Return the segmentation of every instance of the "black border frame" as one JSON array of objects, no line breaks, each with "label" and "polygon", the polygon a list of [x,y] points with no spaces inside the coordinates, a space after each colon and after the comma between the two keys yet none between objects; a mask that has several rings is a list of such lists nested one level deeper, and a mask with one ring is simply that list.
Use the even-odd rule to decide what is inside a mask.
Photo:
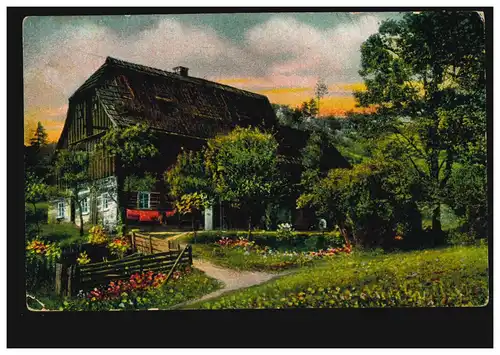
[{"label": "black border frame", "polygon": [[[371,348],[378,347],[493,348],[493,103],[493,7],[251,7],[220,7],[198,8],[194,7],[142,8],[108,7],[89,8],[38,7],[34,8],[7,7],[8,40],[7,45],[8,92],[7,131],[8,154],[7,193],[8,210],[7,247],[8,275],[7,282],[7,348],[64,347],[102,348],[209,347],[297,348],[350,347]],[[485,12],[486,30],[488,105],[488,157],[490,302],[484,307],[470,308],[345,309],[198,311],[103,312],[31,312],[26,309],[24,291],[24,203],[24,171],[21,145],[23,141],[23,97],[22,30],[23,18],[27,16],[153,14],[271,12],[327,12],[368,11],[375,12],[440,10],[438,9],[469,10]]]}]

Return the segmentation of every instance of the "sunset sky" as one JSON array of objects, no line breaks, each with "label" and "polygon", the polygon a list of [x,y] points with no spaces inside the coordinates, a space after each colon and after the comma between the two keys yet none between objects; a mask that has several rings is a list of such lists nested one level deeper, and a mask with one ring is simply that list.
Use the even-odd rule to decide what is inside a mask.
[{"label": "sunset sky", "polygon": [[266,95],[271,102],[295,106],[312,97],[315,83],[320,78],[327,83],[330,92],[321,102],[321,114],[341,115],[356,107],[351,91],[363,88],[358,72],[360,63],[360,45],[370,35],[376,32],[382,20],[401,16],[396,13],[292,13],[283,14],[263,13],[257,14],[140,15],[120,16],[31,17],[24,20],[24,107],[25,141],[39,120],[46,127],[50,140],[57,140],[63,126],[69,97],[109,56],[170,71],[174,67],[180,65],[188,67],[190,76],[200,77]]}]

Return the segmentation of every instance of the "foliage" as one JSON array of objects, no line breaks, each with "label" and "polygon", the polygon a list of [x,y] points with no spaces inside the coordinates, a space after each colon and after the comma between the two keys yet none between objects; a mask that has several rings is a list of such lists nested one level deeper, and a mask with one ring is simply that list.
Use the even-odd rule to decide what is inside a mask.
[{"label": "foliage", "polygon": [[263,133],[256,128],[237,128],[226,135],[220,135],[208,141],[208,145],[205,155],[206,167],[211,177],[216,195],[223,201],[227,201],[246,210],[249,221],[249,228],[251,223],[251,216],[250,211],[261,209],[269,202],[276,199],[279,195],[282,184],[279,177],[277,148],[279,144],[271,134]]},{"label": "foliage", "polygon": [[177,158],[176,164],[164,173],[164,179],[169,189],[169,195],[178,201],[180,200],[183,195],[188,195],[194,193],[203,193],[208,196],[211,195],[211,189],[210,178],[206,171],[204,160],[204,152],[200,151],[196,152],[192,151],[183,151]]},{"label": "foliage", "polygon": [[108,249],[110,250],[111,254],[118,257],[119,258],[123,258],[127,252],[130,248],[130,244],[126,238],[120,237],[121,238],[116,238],[111,241],[108,245]]},{"label": "foliage", "polygon": [[188,194],[182,195],[180,199],[176,204],[176,208],[179,213],[182,214],[194,213],[208,207],[210,203],[206,194],[202,193],[195,192]]},{"label": "foliage", "polygon": [[94,290],[88,293],[82,293],[78,298],[74,299],[66,300],[60,308],[66,311],[98,311],[122,309],[123,310],[145,310],[151,308],[167,309],[172,306],[189,300],[197,298],[214,291],[221,287],[220,283],[195,269],[188,268],[175,272],[175,277],[163,284],[164,276],[160,277],[148,274],[134,276],[131,281],[124,281],[111,282],[105,287]]},{"label": "foliage", "polygon": [[476,234],[466,233],[459,230],[461,229],[454,229],[447,232],[446,240],[447,244],[452,245],[471,245],[475,243],[476,242],[475,235]]},{"label": "foliage", "polygon": [[[25,179],[25,201],[31,204],[34,211],[33,215],[38,233],[40,233],[40,221],[38,218],[37,203],[46,200],[49,190],[47,186],[43,181],[43,179],[38,177],[32,172],[27,172]],[[26,218],[27,222],[31,220]]]},{"label": "foliage", "polygon": [[103,227],[98,225],[95,225],[89,229],[88,242],[95,245],[99,244],[103,244],[107,242],[107,237]]},{"label": "foliage", "polygon": [[61,249],[56,243],[46,242],[37,237],[27,243],[26,249],[26,253],[27,259],[44,258],[52,262],[58,260],[61,255]]},{"label": "foliage", "polygon": [[433,208],[432,227],[434,232],[441,235],[440,210],[454,165],[465,155],[469,155],[471,148],[481,146],[486,132],[486,97],[484,24],[476,12],[452,11],[429,11],[416,15],[408,12],[400,21],[388,20],[381,25],[378,33],[369,37],[361,46],[362,66],[360,73],[368,90],[354,94],[360,105],[377,109],[369,120],[360,121],[359,131],[371,132],[379,139],[381,135],[390,136],[400,147],[401,156],[407,158],[420,179],[423,201]]},{"label": "foliage", "polygon": [[[294,232],[293,245],[286,240],[278,240],[276,231],[254,231],[252,234],[252,240],[257,245],[262,247],[269,246],[267,247],[283,250],[313,250],[328,247],[340,247],[345,243],[343,238],[338,231],[324,232],[325,233],[298,231]],[[187,235],[180,241],[188,243],[208,244],[215,243],[222,238],[227,238],[232,240],[236,240],[242,238],[246,238],[249,234],[245,231],[199,231],[196,235],[196,242],[193,235]],[[319,248],[317,248],[318,238],[323,238],[327,241]]]},{"label": "foliage", "polygon": [[486,167],[481,164],[465,164],[460,167],[455,169],[452,173],[447,191],[446,198],[449,205],[453,207],[454,212],[459,216],[465,218],[465,224],[464,229],[468,231],[470,235],[475,235],[480,238],[488,237],[488,220],[487,177]]},{"label": "foliage", "polygon": [[80,224],[80,235],[83,235],[83,217],[82,213],[80,192],[87,188],[90,179],[89,172],[89,153],[84,151],[70,150],[62,150],[58,152],[55,164],[55,169],[61,184],[65,190],[60,191],[60,194],[65,197],[69,197],[74,200],[79,210]]},{"label": "foliage", "polygon": [[412,194],[413,184],[413,176],[400,161],[377,157],[356,165],[351,169],[335,169],[330,171],[327,176],[312,187],[311,191],[300,196],[297,202],[299,208],[310,206],[316,209],[319,214],[326,216],[335,224],[339,226],[348,244],[351,239],[359,246],[370,247],[387,245],[396,236],[397,228],[403,226],[405,234],[414,235],[420,232],[421,226],[421,220]]},{"label": "foliage", "polygon": [[30,145],[38,149],[43,146],[47,145],[48,141],[48,136],[45,129],[41,123],[42,122],[37,122],[37,127],[32,138],[30,140]]},{"label": "foliage", "polygon": [[[267,243],[267,245],[258,239],[258,233],[255,241],[249,241],[246,237],[224,236],[214,242],[206,244],[194,244],[194,254],[210,260],[217,264],[232,268],[243,270],[262,270],[275,271],[295,267],[307,265],[320,258],[333,256],[343,253],[351,253],[351,247],[332,247],[319,250],[315,248],[316,244],[316,239],[309,251],[296,246],[295,240],[288,239],[285,241],[277,238],[277,233],[274,233],[273,239],[276,243]],[[208,240],[201,236],[201,241],[206,243]],[[314,237],[309,237],[303,245],[303,248],[309,239],[313,240]]]},{"label": "foliage", "polygon": [[278,228],[276,232],[276,238],[281,241],[281,240],[285,240],[290,241],[294,238],[294,230],[291,224],[287,223],[282,223],[278,225]]},{"label": "foliage", "polygon": [[87,252],[85,251],[81,253],[80,253],[76,260],[78,265],[85,265],[89,263],[90,263],[91,260],[87,254]]},{"label": "foliage", "polygon": [[157,179],[154,173],[145,172],[142,177],[134,174],[127,176],[124,181],[124,191],[152,191],[157,181]]},{"label": "foliage", "polygon": [[411,307],[465,307],[484,306],[488,301],[488,272],[487,249],[483,247],[455,247],[446,249],[375,255],[371,253],[355,253],[328,259],[326,263],[309,268],[304,268],[291,275],[285,276],[265,284],[227,294],[213,300],[197,303],[189,308],[220,309],[250,308],[254,309],[271,308],[344,308]]},{"label": "foliage", "polygon": [[61,249],[58,244],[44,241],[38,237],[37,237],[26,243],[26,250],[25,273],[26,287],[27,291],[32,291],[40,289],[53,287],[53,283],[55,274],[55,264],[61,256]]},{"label": "foliage", "polygon": [[122,167],[126,168],[137,167],[146,159],[155,157],[158,153],[155,143],[155,137],[149,126],[143,123],[139,124],[122,127],[115,127],[107,131],[100,141],[100,147],[107,153],[116,156]]}]

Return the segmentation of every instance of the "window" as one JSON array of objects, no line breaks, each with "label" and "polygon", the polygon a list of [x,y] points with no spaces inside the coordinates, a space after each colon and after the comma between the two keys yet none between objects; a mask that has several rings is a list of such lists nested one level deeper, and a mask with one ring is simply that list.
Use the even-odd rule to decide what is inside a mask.
[{"label": "window", "polygon": [[81,201],[81,205],[82,213],[84,214],[89,212],[88,209],[88,198],[83,198]]},{"label": "window", "polygon": [[98,198],[97,204],[100,211],[104,211],[108,210],[109,205],[108,204],[108,194],[106,193],[102,193]]},{"label": "window", "polygon": [[149,209],[150,207],[150,193],[148,192],[139,192],[138,195],[138,208],[141,209]]},{"label": "window", "polygon": [[64,202],[58,202],[57,209],[57,218],[64,218],[65,214],[65,206]]}]

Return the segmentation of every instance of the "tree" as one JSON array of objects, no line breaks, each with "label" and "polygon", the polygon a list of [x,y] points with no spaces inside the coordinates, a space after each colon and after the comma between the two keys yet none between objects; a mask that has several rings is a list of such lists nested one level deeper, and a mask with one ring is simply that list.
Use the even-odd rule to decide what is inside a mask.
[{"label": "tree", "polygon": [[315,94],[317,101],[317,110],[319,116],[320,110],[320,101],[328,92],[328,87],[324,82],[322,79],[319,79],[315,87]]},{"label": "tree", "polygon": [[40,233],[40,226],[39,221],[37,217],[37,210],[36,203],[46,200],[48,193],[48,187],[43,181],[43,180],[31,172],[27,172],[25,179],[25,201],[32,204],[34,211],[35,220],[36,222],[37,232]]},{"label": "tree", "polygon": [[37,127],[34,133],[34,135],[30,140],[30,145],[35,148],[39,149],[43,146],[47,145],[48,141],[47,140],[48,136],[45,129],[41,123],[42,122],[38,122]]},{"label": "tree", "polygon": [[204,193],[209,196],[213,196],[213,190],[211,186],[209,173],[207,173],[204,161],[204,151],[183,151],[178,155],[176,163],[164,173],[164,179],[169,188],[169,195],[173,198],[178,201],[183,195],[200,192]]},{"label": "tree", "polygon": [[421,217],[416,206],[412,193],[414,178],[403,162],[379,155],[356,165],[351,169],[333,169],[329,171],[328,175],[312,185],[311,189],[300,196],[297,202],[297,208],[312,207],[338,225],[348,245],[352,242],[359,246],[368,247],[389,245],[396,234],[403,234],[410,239],[421,231]]},{"label": "tree", "polygon": [[211,184],[210,177],[207,173],[204,161],[204,151],[185,151],[177,156],[176,164],[169,169],[164,174],[164,179],[169,189],[169,194],[174,200],[178,213],[183,214],[191,214],[193,231],[195,214],[203,209],[208,207],[213,204],[214,195]]},{"label": "tree", "polygon": [[248,218],[249,236],[252,224],[252,211],[261,210],[264,206],[278,197],[281,186],[278,165],[278,144],[274,137],[270,134],[262,132],[256,128],[237,128],[226,135],[220,135],[208,141],[208,146],[205,154],[206,168],[211,178],[215,193],[223,201],[227,201],[245,211]]},{"label": "tree", "polygon": [[315,117],[318,113],[318,106],[317,102],[313,99],[308,100],[310,101],[305,101],[301,104],[300,109],[301,114],[304,120],[306,118],[311,118]]},{"label": "tree", "polygon": [[90,176],[89,175],[89,153],[84,151],[70,150],[62,150],[58,152],[55,164],[56,173],[60,181],[62,187],[61,196],[70,197],[78,208],[80,223],[80,236],[83,236],[83,220],[82,201],[83,199],[80,195],[81,192],[89,187]]},{"label": "tree", "polygon": [[37,127],[34,131],[30,139],[30,145],[25,146],[25,165],[26,171],[33,173],[45,181],[50,172],[50,166],[49,162],[51,153],[51,149],[48,145],[47,133],[41,122],[38,122]]},{"label": "tree", "polygon": [[401,21],[388,20],[381,25],[378,33],[369,37],[361,46],[362,66],[360,73],[368,90],[354,93],[361,107],[375,107],[376,112],[366,124],[371,126],[373,131],[380,135],[390,136],[404,148],[402,152],[418,175],[425,189],[426,203],[432,207],[432,230],[441,236],[440,206],[455,164],[467,150],[485,135],[486,130],[485,99],[485,49],[483,23],[475,12],[431,11],[415,14],[407,13]]}]

